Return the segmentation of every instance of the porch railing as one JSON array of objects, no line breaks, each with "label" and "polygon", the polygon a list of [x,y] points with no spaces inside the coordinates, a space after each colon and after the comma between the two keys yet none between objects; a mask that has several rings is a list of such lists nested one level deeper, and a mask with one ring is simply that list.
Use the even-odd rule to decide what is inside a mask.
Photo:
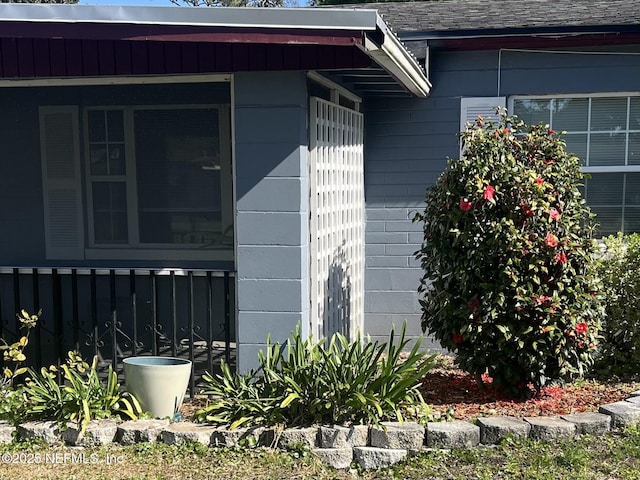
[{"label": "porch railing", "polygon": [[16,314],[21,308],[35,314],[41,308],[44,314],[32,334],[26,351],[29,365],[37,367],[63,363],[68,350],[78,350],[87,360],[98,355],[101,368],[105,369],[111,364],[121,377],[123,373],[122,360],[128,356],[145,355],[162,355],[189,358],[194,364],[189,388],[191,396],[195,395],[197,383],[205,371],[214,372],[222,359],[235,366],[235,291],[232,271],[188,269],[113,269],[45,268],[36,267],[22,268],[0,267],[0,332],[5,339],[12,340],[20,335]]}]

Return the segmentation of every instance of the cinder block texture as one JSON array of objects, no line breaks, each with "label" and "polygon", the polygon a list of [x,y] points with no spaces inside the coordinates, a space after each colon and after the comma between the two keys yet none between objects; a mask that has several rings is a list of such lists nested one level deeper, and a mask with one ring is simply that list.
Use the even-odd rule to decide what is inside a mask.
[{"label": "cinder block texture", "polygon": [[169,420],[163,419],[143,419],[141,420],[124,422],[119,425],[116,436],[116,442],[127,445],[143,442],[154,442],[159,439],[163,430],[169,426]]},{"label": "cinder block texture", "polygon": [[110,419],[103,419],[105,420],[90,421],[83,433],[80,428],[76,423],[69,424],[62,437],[66,443],[79,446],[89,446],[106,445],[111,443],[115,440],[118,429],[117,421]]},{"label": "cinder block texture", "polygon": [[189,422],[180,422],[171,424],[162,431],[162,441],[168,445],[179,445],[190,442],[197,442],[210,447],[212,434],[216,431],[216,427],[205,425],[200,425]]},{"label": "cinder block texture", "polygon": [[542,440],[552,440],[563,437],[567,437],[575,435],[576,431],[576,425],[570,422],[564,420],[559,417],[527,417],[523,419],[531,425],[530,437],[533,439]]},{"label": "cinder block texture", "polygon": [[353,455],[354,459],[362,469],[375,469],[387,467],[395,464],[406,458],[407,454],[406,450],[391,449],[371,447],[353,447]]},{"label": "cinder block texture", "polygon": [[332,426],[320,426],[320,446],[325,449],[329,448],[336,449],[358,446],[367,446],[369,438],[369,427],[366,425],[359,425],[347,426],[336,425]]},{"label": "cinder block texture", "polygon": [[301,445],[308,446],[312,448],[319,446],[319,427],[307,427],[305,428],[288,428],[279,433],[279,437],[277,441],[277,446],[284,449],[295,448]]},{"label": "cinder block texture", "polygon": [[337,469],[344,469],[349,468],[353,460],[353,449],[349,447],[343,448],[316,448],[311,451],[325,464]]},{"label": "cinder block texture", "polygon": [[214,430],[211,436],[211,446],[216,447],[223,447],[230,448],[238,445],[251,446],[272,446],[273,442],[274,434],[273,430],[260,427],[250,427],[246,428],[238,428],[231,430],[223,428],[218,428]]},{"label": "cinder block texture", "polygon": [[33,422],[28,422],[18,425],[17,430],[19,439],[24,440],[30,439],[43,441],[47,443],[52,444],[60,442],[62,438],[59,428],[56,422],[50,421],[35,421]]},{"label": "cinder block texture", "polygon": [[462,421],[454,421],[452,422],[431,422],[427,424],[426,443],[428,447],[445,449],[454,448],[472,448],[477,446],[480,441],[480,428],[470,423]]},{"label": "cinder block texture", "polygon": [[514,417],[487,417],[485,418],[479,418],[477,422],[480,429],[480,442],[487,445],[499,443],[508,437],[516,439],[527,439],[531,428],[530,424]]},{"label": "cinder block texture", "polygon": [[637,424],[640,420],[640,408],[629,402],[621,401],[622,402],[617,402],[600,406],[599,412],[611,416],[611,428],[623,428]]},{"label": "cinder block texture", "polygon": [[373,426],[371,429],[371,447],[394,449],[419,450],[423,447],[425,439],[425,428],[416,423],[382,422],[381,426]]},{"label": "cinder block texture", "polygon": [[0,445],[5,444],[11,443],[13,440],[14,433],[17,429],[15,427],[4,421],[0,421]]},{"label": "cinder block texture", "polygon": [[560,416],[562,419],[574,424],[576,427],[576,434],[582,434],[601,435],[609,431],[611,426],[611,416],[600,413],[590,412],[583,413],[580,413]]}]

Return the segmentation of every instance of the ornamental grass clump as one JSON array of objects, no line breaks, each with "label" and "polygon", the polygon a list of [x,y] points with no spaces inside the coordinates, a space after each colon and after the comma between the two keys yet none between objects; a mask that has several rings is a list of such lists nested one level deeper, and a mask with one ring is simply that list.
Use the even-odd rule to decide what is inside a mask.
[{"label": "ornamental grass clump", "polygon": [[544,125],[528,126],[521,121],[503,114],[498,125],[479,117],[462,135],[464,152],[460,160],[450,160],[447,170],[427,192],[425,212],[416,214],[414,221],[423,222],[424,242],[416,255],[424,271],[420,286],[423,330],[431,332],[443,346],[456,353],[461,368],[479,377],[486,372],[507,393],[521,396],[530,394],[530,383],[537,391],[550,381],[566,380],[582,375],[592,363],[597,348],[603,313],[593,258],[598,248],[593,236],[595,224],[579,190],[583,178],[580,159],[566,152],[561,136]]}]

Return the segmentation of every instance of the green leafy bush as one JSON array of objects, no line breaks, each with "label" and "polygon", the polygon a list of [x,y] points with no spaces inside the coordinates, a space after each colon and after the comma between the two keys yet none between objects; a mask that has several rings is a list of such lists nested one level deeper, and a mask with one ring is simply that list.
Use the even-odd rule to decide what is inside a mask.
[{"label": "green leafy bush", "polygon": [[606,373],[619,375],[640,374],[640,275],[640,234],[625,235],[619,234],[615,236],[603,238],[604,246],[602,255],[598,257],[597,264],[598,271],[603,283],[603,290],[605,294],[606,317],[603,323],[603,340],[596,366],[597,370]]},{"label": "green leafy bush", "polygon": [[259,353],[259,370],[242,375],[232,373],[227,365],[223,363],[221,374],[204,376],[207,386],[202,392],[214,396],[210,404],[196,414],[199,421],[229,425],[233,428],[243,425],[265,424],[270,425],[300,426],[313,424],[376,423],[385,419],[417,418],[429,414],[419,391],[419,381],[434,364],[434,356],[426,357],[419,352],[420,342],[416,342],[410,352],[402,355],[402,349],[408,345],[404,325],[398,340],[392,331],[386,344],[360,340],[350,343],[342,334],[335,334],[327,341],[302,337],[299,327],[285,345],[267,343],[265,353]]},{"label": "green leafy bush", "polygon": [[26,355],[24,350],[28,343],[30,332],[36,325],[42,313],[42,309],[36,314],[29,314],[26,310],[22,310],[16,315],[21,325],[20,330],[26,330],[26,333],[19,338],[16,342],[9,344],[4,338],[0,338],[0,349],[3,353],[4,368],[0,380],[0,389],[12,386],[16,378],[25,373],[27,369],[21,365],[26,361]]},{"label": "green leafy bush", "polygon": [[136,398],[127,392],[120,392],[120,385],[117,381],[117,375],[110,366],[105,384],[99,377],[97,369],[97,357],[94,357],[91,367],[78,354],[72,351],[68,355],[66,363],[61,367],[63,382],[59,384],[57,367],[42,368],[39,373],[30,368],[24,386],[25,415],[31,418],[56,420],[64,426],[69,422],[76,422],[83,432],[91,420],[119,416],[123,416],[135,421],[141,413],[141,408]]},{"label": "green leafy bush", "polygon": [[529,382],[538,390],[550,380],[559,380],[581,375],[592,362],[597,347],[603,311],[598,293],[599,286],[593,267],[593,255],[598,245],[593,239],[592,216],[578,191],[582,177],[579,159],[565,152],[565,143],[547,126],[527,126],[522,121],[502,115],[499,124],[484,121],[481,117],[461,135],[465,149],[461,159],[449,161],[447,170],[427,193],[425,210],[415,216],[414,221],[424,222],[424,242],[416,256],[425,272],[420,285],[423,329],[428,330],[448,349],[457,353],[458,362],[463,369],[477,375],[488,372],[496,384],[513,394],[527,395]]}]

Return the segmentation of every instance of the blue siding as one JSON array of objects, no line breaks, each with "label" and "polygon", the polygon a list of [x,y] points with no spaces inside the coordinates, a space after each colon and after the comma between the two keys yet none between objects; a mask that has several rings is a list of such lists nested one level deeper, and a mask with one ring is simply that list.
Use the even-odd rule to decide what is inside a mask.
[{"label": "blue siding", "polygon": [[[425,190],[436,181],[446,165],[446,157],[457,157],[461,97],[488,97],[513,95],[640,91],[640,55],[588,55],[535,53],[508,51],[453,52],[432,52],[430,70],[433,89],[428,99],[382,99],[369,101],[366,105],[365,186],[367,229],[365,292],[365,330],[375,338],[384,339],[392,323],[399,324],[406,318],[412,334],[420,334],[420,311],[417,292],[421,270],[412,255],[422,241],[421,231],[410,220],[415,211],[423,207]],[[616,50],[640,53],[640,46]],[[439,348],[434,343],[427,341],[426,347]]]}]

